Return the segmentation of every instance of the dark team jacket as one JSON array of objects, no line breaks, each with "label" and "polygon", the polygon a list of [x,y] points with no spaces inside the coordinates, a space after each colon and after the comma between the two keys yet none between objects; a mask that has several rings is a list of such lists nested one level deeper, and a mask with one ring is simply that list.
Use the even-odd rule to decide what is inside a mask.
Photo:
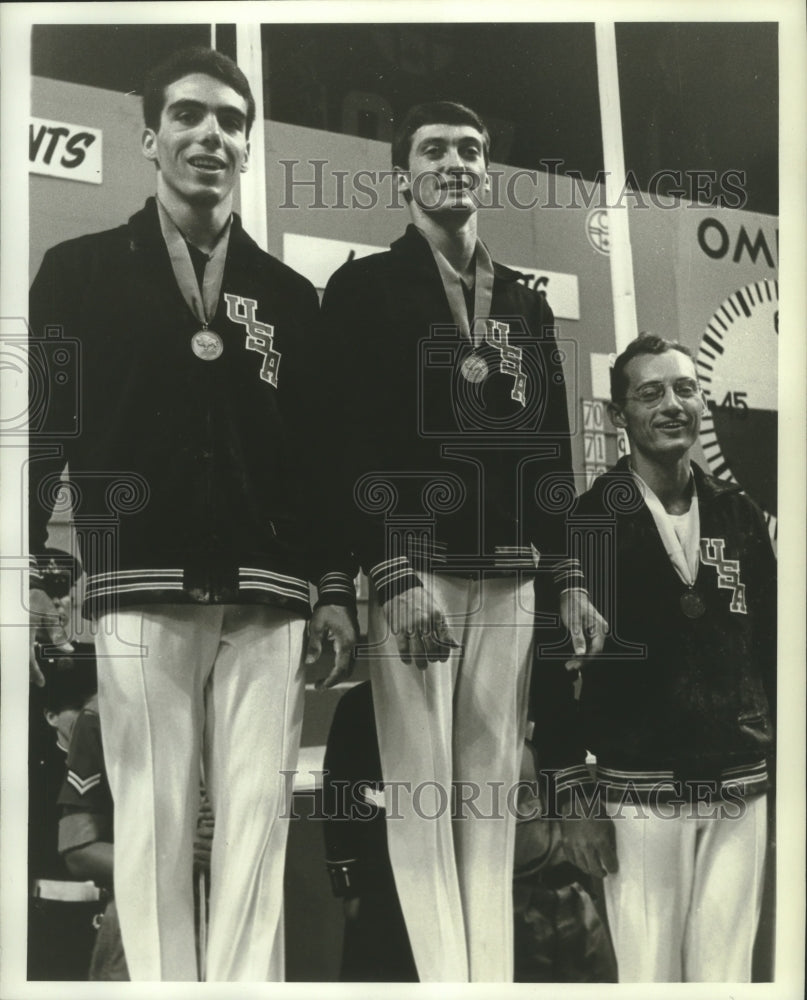
[{"label": "dark team jacket", "polygon": [[[776,563],[762,513],[737,484],[720,481],[692,465],[700,508],[701,558],[695,586],[706,607],[701,617],[689,618],[679,602],[686,589],[670,562],[653,519],[625,457],[580,498],[570,520],[571,531],[579,540],[592,597],[612,627],[603,654],[585,665],[573,737],[567,734],[567,758],[578,762],[556,776],[560,794],[574,784],[589,784],[590,772],[583,764],[584,748],[597,757],[596,777],[616,792],[629,786],[644,795],[661,782],[714,782],[746,794],[763,790],[767,784],[766,763],[774,755],[774,720],[776,689]],[[537,700],[541,694],[540,676],[534,685]],[[675,789],[686,798],[688,789]]]},{"label": "dark team jacket", "polygon": [[76,527],[87,577],[84,616],[132,603],[270,603],[304,615],[309,611],[309,580],[319,585],[320,602],[350,604],[354,565],[323,536],[319,515],[325,485],[314,480],[319,337],[317,295],[310,282],[256,246],[234,215],[219,305],[210,326],[222,339],[225,349],[216,361],[200,360],[191,350],[191,337],[201,327],[182,297],[174,277],[153,198],[122,227],[65,242],[47,252],[31,290],[30,323],[32,335],[30,541],[32,554],[44,547],[47,522],[57,498],[59,473],[68,464]]},{"label": "dark team jacket", "polygon": [[534,566],[532,546],[540,552],[542,568],[553,569],[562,588],[581,584],[579,573],[564,559],[565,537],[561,509],[570,489],[571,459],[565,384],[553,316],[544,296],[524,286],[517,272],[495,263],[491,317],[497,321],[477,352],[488,374],[479,382],[464,377],[463,364],[473,351],[454,324],[440,275],[427,241],[412,224],[389,251],[345,263],[329,280],[322,304],[324,335],[329,347],[334,430],[349,448],[334,474],[342,496],[353,500],[342,516],[351,527],[354,546],[382,601],[419,583],[418,568],[440,572],[512,572]]}]

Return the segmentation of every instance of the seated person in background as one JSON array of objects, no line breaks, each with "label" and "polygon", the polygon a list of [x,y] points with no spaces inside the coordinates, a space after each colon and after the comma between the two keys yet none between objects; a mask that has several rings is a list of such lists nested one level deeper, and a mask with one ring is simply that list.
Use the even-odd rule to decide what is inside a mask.
[{"label": "seated person in background", "polygon": [[73,587],[82,574],[81,566],[73,556],[60,549],[46,548],[39,562],[41,586],[50,604],[53,616],[53,625],[47,645],[35,644],[37,660],[52,682],[48,688],[31,685],[29,689],[28,721],[29,799],[29,874],[31,878],[66,879],[67,875],[56,846],[59,811],[56,802],[63,778],[69,731],[77,713],[97,685],[94,661],[88,670],[56,670],[57,657],[62,653],[76,654],[70,659],[62,661],[64,666],[74,666],[87,655],[92,660],[92,646],[69,641]]},{"label": "seated person in background", "polygon": [[71,875],[76,878],[95,882],[108,900],[100,925],[89,969],[89,980],[124,981],[129,979],[124,955],[115,903],[111,895],[113,887],[113,805],[104,762],[96,693],[89,700],[78,715],[72,728],[67,756],[67,771],[59,799],[62,814],[59,824],[59,850]]},{"label": "seated person in background", "polygon": [[521,780],[524,784],[518,803],[513,891],[514,905],[514,982],[616,982],[616,966],[606,926],[593,897],[602,889],[599,882],[588,877],[566,859],[559,820],[542,816],[543,808],[536,780],[535,749],[527,742],[522,759]]},{"label": "seated person in background", "polygon": [[103,908],[96,887],[80,883],[66,866],[57,848],[60,810],[58,799],[65,778],[68,750],[73,730],[84,705],[97,689],[94,660],[73,653],[39,661],[45,679],[44,688],[30,688],[29,739],[29,854],[28,979],[33,980],[85,980],[96,935],[94,921]]},{"label": "seated person in background", "polygon": [[343,898],[345,906],[345,932],[339,981],[370,981],[417,982],[418,978],[406,927],[395,886],[387,844],[383,786],[371,686],[368,680],[348,690],[337,704],[328,738],[324,762],[323,803],[326,862],[335,896]]},{"label": "seated person in background", "polygon": [[[52,682],[48,689],[32,684],[29,689],[28,722],[29,794],[29,865],[31,878],[67,878],[65,870],[56,848],[56,833],[59,813],[56,801],[62,783],[69,732],[76,715],[97,685],[92,646],[70,641],[73,587],[82,575],[82,568],[73,556],[60,549],[46,548],[38,563],[42,589],[51,605],[54,622],[46,644],[35,643],[37,660]],[[93,661],[86,670],[56,670],[57,659],[63,653],[74,654],[62,664],[71,667],[86,659]]]},{"label": "seated person in background", "polygon": [[[383,787],[370,681],[347,690],[337,705],[326,747],[323,781],[323,803],[326,862],[335,895],[345,900],[345,932],[339,981],[419,981],[390,863],[387,842]],[[525,793],[519,801],[516,835],[514,884],[515,938],[515,980],[522,982],[612,982],[616,977],[606,931],[583,883],[587,880],[564,858],[557,821],[541,819],[535,789],[526,788],[537,780],[532,756],[525,744],[521,773]]]},{"label": "seated person in background", "polygon": [[[108,900],[100,925],[89,968],[89,979],[100,981],[128,981],[129,977],[114,898],[112,898],[114,865],[113,830],[114,808],[105,768],[96,693],[75,717],[67,755],[67,771],[59,798],[62,814],[59,824],[59,850],[71,875],[78,879],[90,880],[103,890],[103,897]],[[196,900],[199,923],[198,945],[203,960],[206,941],[207,908],[211,849],[214,827],[213,813],[206,796],[202,792],[194,850],[194,865],[197,875],[203,874]],[[202,898],[205,904],[204,911],[200,907]]]}]

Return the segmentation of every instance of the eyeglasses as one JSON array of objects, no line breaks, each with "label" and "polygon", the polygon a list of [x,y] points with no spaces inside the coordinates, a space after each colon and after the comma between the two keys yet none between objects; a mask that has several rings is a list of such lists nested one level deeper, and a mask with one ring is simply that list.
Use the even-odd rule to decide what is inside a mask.
[{"label": "eyeglasses", "polygon": [[[660,402],[665,395],[667,384],[660,382],[648,382],[639,387],[633,394],[628,394],[626,398],[635,399],[645,405],[652,406]],[[671,383],[674,394],[681,400],[687,400],[697,397],[700,392],[700,386],[696,380],[689,378],[680,378]]]}]

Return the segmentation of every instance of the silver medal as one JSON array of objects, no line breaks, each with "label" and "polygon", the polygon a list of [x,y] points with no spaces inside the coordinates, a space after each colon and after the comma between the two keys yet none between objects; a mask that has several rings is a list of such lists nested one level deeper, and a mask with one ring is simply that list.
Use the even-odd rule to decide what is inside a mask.
[{"label": "silver medal", "polygon": [[488,376],[489,368],[485,359],[478,354],[472,353],[465,358],[461,366],[461,373],[466,380],[471,383],[480,383]]},{"label": "silver medal", "polygon": [[219,358],[223,351],[223,343],[218,334],[211,330],[207,329],[202,329],[193,335],[191,342],[191,346],[194,354],[203,361],[213,361]]}]

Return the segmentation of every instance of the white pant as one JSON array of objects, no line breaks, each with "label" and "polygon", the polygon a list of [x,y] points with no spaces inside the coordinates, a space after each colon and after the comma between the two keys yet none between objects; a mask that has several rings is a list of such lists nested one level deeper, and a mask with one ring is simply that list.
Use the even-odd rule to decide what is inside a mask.
[{"label": "white pant", "polygon": [[[699,818],[685,814],[673,819],[651,813],[648,807],[621,806],[621,816],[614,819],[619,871],[603,880],[606,906],[621,982],[750,982],[752,953],[761,904],[766,844],[766,795],[745,799],[745,810],[740,818]],[[612,816],[618,807],[609,803],[608,811]]]},{"label": "white pant", "polygon": [[210,916],[205,979],[212,981],[265,981],[283,978],[282,915],[284,859],[287,834],[286,783],[279,772],[296,768],[302,718],[304,679],[302,664],[303,620],[268,606],[147,605],[102,617],[96,642],[101,723],[105,759],[115,806],[115,891],[125,952],[132,980],[197,980],[192,868],[202,758],[207,789],[216,818],[211,863]]},{"label": "white pant", "polygon": [[[507,791],[517,783],[526,722],[526,705],[533,634],[533,581],[516,582],[514,578],[493,578],[481,583],[451,576],[424,576],[424,581],[445,611],[454,636],[463,646],[445,663],[431,663],[425,671],[401,661],[383,610],[372,595],[368,636],[372,645],[371,676],[384,782],[408,782],[398,796],[398,820],[388,806],[386,828],[393,871],[420,981],[513,981],[513,914],[512,887],[515,817],[507,802]],[[470,801],[477,786],[482,792],[465,808],[466,817],[452,819],[451,782],[466,782],[461,795]]]}]

